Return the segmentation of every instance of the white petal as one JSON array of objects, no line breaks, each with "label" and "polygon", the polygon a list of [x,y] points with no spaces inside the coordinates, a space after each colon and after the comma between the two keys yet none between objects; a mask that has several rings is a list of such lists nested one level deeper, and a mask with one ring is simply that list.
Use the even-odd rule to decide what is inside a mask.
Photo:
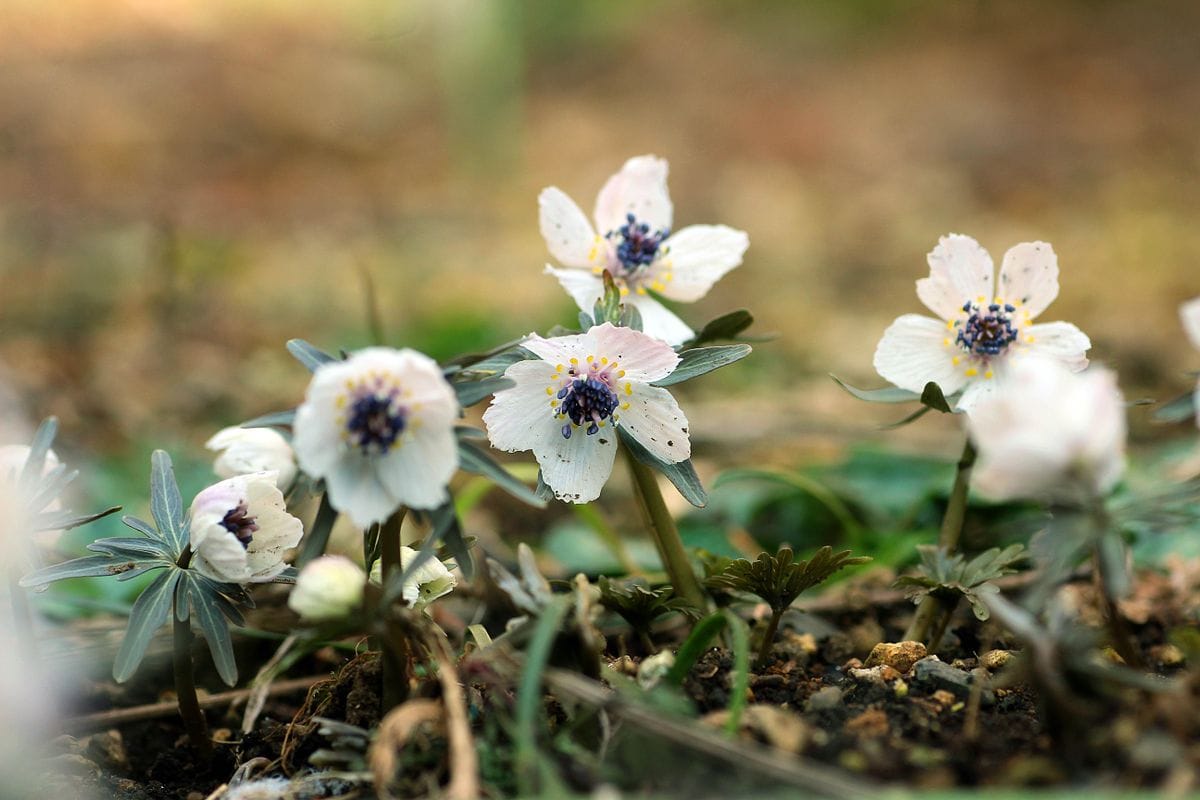
[{"label": "white petal", "polygon": [[643,333],[661,340],[672,346],[676,346],[690,339],[694,334],[691,328],[677,316],[649,295],[631,293],[623,299],[638,309],[642,319]]},{"label": "white petal", "polygon": [[520,345],[552,365],[567,363],[571,357],[580,358],[585,357],[589,343],[582,334],[578,334],[554,337],[547,339],[535,333],[530,333]]},{"label": "white petal", "polygon": [[543,480],[554,491],[557,498],[566,502],[579,503],[589,502],[597,498],[611,473],[617,448],[617,438],[611,426],[605,426],[596,434],[589,436],[581,429],[575,429],[570,439],[565,439],[560,436],[549,438],[535,449],[535,456],[542,471]]},{"label": "white petal", "polygon": [[673,210],[667,187],[668,164],[665,160],[652,156],[640,156],[629,159],[618,173],[610,177],[598,195],[594,215],[598,233],[602,236],[626,224],[626,214],[633,213],[640,223],[647,223],[652,231],[669,230],[672,224]]},{"label": "white petal", "polygon": [[562,264],[571,267],[586,267],[605,263],[606,243],[596,234],[583,211],[563,192],[554,186],[543,190],[539,196],[539,224],[541,233],[552,255]]},{"label": "white petal", "polygon": [[366,528],[376,522],[381,522],[388,518],[401,504],[379,480],[373,460],[362,456],[355,451],[351,451],[340,459],[335,469],[325,476],[329,500],[333,508],[349,515],[357,527]]},{"label": "white petal", "polygon": [[[656,457],[669,463],[676,463],[689,458],[691,453],[687,419],[673,397],[666,389],[642,384],[631,384],[629,394],[622,392],[619,425]],[[624,408],[627,402],[630,408]]]},{"label": "white petal", "polygon": [[195,550],[196,569],[222,582],[243,583],[250,577],[246,550],[234,534],[219,526],[211,526],[202,537],[203,544]]},{"label": "white petal", "polygon": [[418,425],[410,432],[406,431],[401,445],[378,459],[377,468],[380,480],[400,503],[418,509],[432,509],[442,504],[448,497],[446,486],[458,467],[457,441],[450,426]]},{"label": "white petal", "polygon": [[339,422],[338,402],[345,389],[346,382],[353,379],[356,374],[355,366],[347,362],[338,362],[324,365],[316,370],[309,383],[304,401],[297,409],[293,430],[292,445],[300,468],[309,475],[321,478],[335,469],[343,449],[342,428]]},{"label": "white petal", "polygon": [[1194,347],[1200,348],[1200,298],[1196,298],[1181,305],[1180,310],[1180,315],[1185,332]]},{"label": "white petal", "polygon": [[929,277],[917,281],[917,295],[925,305],[945,320],[955,319],[963,315],[962,306],[967,302],[987,303],[992,299],[993,263],[989,254],[971,237],[958,234],[951,234],[940,238],[938,245],[926,256],[931,270]]},{"label": "white petal", "polygon": [[545,272],[555,277],[563,288],[572,298],[581,310],[591,313],[595,304],[603,295],[603,278],[589,270],[584,270],[575,268],[559,269],[547,265]]},{"label": "white petal", "polygon": [[966,382],[964,367],[955,365],[953,358],[962,356],[960,349],[953,344],[953,332],[942,322],[916,314],[908,314],[900,317],[886,330],[877,347],[874,357],[874,367],[881,376],[898,387],[920,393],[929,381],[937,382],[945,394],[949,395],[961,389]]},{"label": "white petal", "polygon": [[214,463],[214,471],[219,477],[226,478],[255,472],[274,471],[278,474],[278,485],[285,490],[292,485],[297,472],[293,450],[285,437],[276,430],[268,428],[243,428],[235,426],[223,429],[209,439],[205,447],[220,452]]},{"label": "white petal", "polygon": [[992,379],[978,378],[969,382],[954,406],[955,410],[970,415],[978,403],[988,400],[995,395],[1002,384],[1001,380],[994,377]]},{"label": "white petal", "polygon": [[547,394],[546,390],[550,385],[555,366],[543,360],[519,362],[512,365],[505,371],[505,377],[515,382],[514,386],[497,392],[483,415],[489,438],[494,447],[509,453],[534,449],[551,436],[557,434],[562,425],[555,421],[550,403],[554,394]]},{"label": "white petal", "polygon": [[666,377],[679,365],[680,357],[670,346],[661,340],[629,328],[614,326],[608,322],[591,329],[586,335],[589,344],[589,354],[607,357],[610,362],[616,362],[619,369],[624,371],[624,380],[649,383]]},{"label": "white petal", "polygon": [[1056,359],[1075,371],[1083,370],[1089,364],[1085,353],[1090,347],[1090,339],[1073,324],[1065,322],[1052,322],[1033,325],[1026,328],[1021,332],[1020,351],[1029,354],[1034,354]]},{"label": "white petal", "polygon": [[1058,279],[1059,270],[1056,256],[1050,244],[1038,241],[1018,244],[1008,250],[1003,258],[996,295],[1001,302],[1013,304],[1030,317],[1035,317],[1044,311],[1057,296],[1059,290]]},{"label": "white petal", "polygon": [[668,299],[686,302],[693,302],[703,297],[717,280],[742,263],[743,256],[749,244],[749,238],[745,232],[721,225],[692,225],[671,235],[664,243],[667,248],[666,254],[652,265],[652,278],[658,282],[657,291]]}]

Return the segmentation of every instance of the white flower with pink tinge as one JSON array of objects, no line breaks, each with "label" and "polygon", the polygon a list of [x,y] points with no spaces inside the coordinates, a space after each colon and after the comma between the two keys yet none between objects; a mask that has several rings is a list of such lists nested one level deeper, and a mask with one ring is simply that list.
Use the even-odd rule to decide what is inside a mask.
[{"label": "white flower with pink tinge", "polygon": [[595,500],[611,473],[617,448],[617,427],[622,428],[659,460],[674,464],[691,457],[687,419],[668,390],[651,385],[672,373],[681,359],[668,344],[634,330],[606,323],[581,334],[546,339],[532,333],[521,345],[539,357],[511,365],[504,375],[516,385],[496,393],[483,417],[492,445],[507,452],[532,450],[541,468],[543,480],[561,500],[577,503]]},{"label": "white flower with pink tinge", "polygon": [[284,554],[299,543],[303,530],[300,520],[288,513],[283,496],[276,484],[277,475],[271,471],[233,477],[214,484],[197,494],[190,509],[190,542],[195,569],[219,581],[240,584],[270,581],[285,569]]},{"label": "white flower with pink tinge", "polygon": [[981,399],[967,419],[968,432],[979,454],[972,485],[980,492],[995,499],[1044,499],[1082,502],[1108,493],[1124,473],[1126,432],[1125,406],[1113,372],[1096,366],[1075,374],[1058,361],[1037,357],[1015,361],[1000,389],[987,398]]},{"label": "white flower with pink tinge", "polygon": [[1021,243],[1009,249],[1003,259],[996,287],[993,283],[994,268],[991,257],[973,238],[958,234],[943,236],[928,257],[930,276],[917,281],[917,297],[941,319],[915,314],[902,315],[886,330],[875,351],[874,366],[880,375],[898,387],[919,393],[929,381],[936,382],[947,396],[962,391],[955,408],[968,413],[981,397],[993,392],[1012,358],[1033,354],[1056,360],[1075,372],[1086,368],[1090,339],[1072,323],[1056,322],[1033,324],[1032,320],[1044,311],[1058,295],[1058,260],[1051,246],[1043,242]]},{"label": "white flower with pink tinge", "polygon": [[675,346],[694,336],[691,328],[647,293],[651,290],[672,301],[693,302],[703,297],[715,282],[740,264],[749,243],[747,233],[722,225],[692,225],[672,233],[673,209],[667,187],[668,162],[648,155],[630,158],[618,173],[609,178],[596,199],[593,227],[580,207],[557,187],[544,188],[539,197],[539,225],[548,248],[564,268],[547,267],[583,311],[590,313],[603,294],[603,273],[609,272],[624,298],[641,313],[644,332]]},{"label": "white flower with pink tinge", "polygon": [[[1200,349],[1200,298],[1196,298],[1183,304],[1180,308],[1180,316],[1186,334],[1189,340],[1195,348]],[[1195,399],[1195,408],[1200,411],[1200,383],[1198,383]],[[1200,416],[1197,416],[1197,423],[1200,424]]]}]

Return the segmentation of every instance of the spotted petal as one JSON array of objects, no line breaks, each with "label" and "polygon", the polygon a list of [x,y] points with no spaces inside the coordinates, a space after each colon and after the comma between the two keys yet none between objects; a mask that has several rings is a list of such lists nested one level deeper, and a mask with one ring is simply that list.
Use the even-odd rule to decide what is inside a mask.
[{"label": "spotted petal", "polygon": [[1085,353],[1090,347],[1090,340],[1081,330],[1071,323],[1063,322],[1052,322],[1028,326],[1022,333],[1021,349],[1027,353],[1040,355],[1060,361],[1073,371],[1083,370],[1089,364]]},{"label": "spotted petal", "polygon": [[546,388],[551,386],[555,367],[546,361],[532,360],[512,364],[504,374],[514,385],[495,394],[483,417],[492,445],[502,451],[517,452],[538,448],[549,436],[560,435],[561,422],[555,421]]},{"label": "spotted petal", "polygon": [[941,238],[938,245],[927,255],[931,276],[917,281],[917,294],[924,304],[943,319],[949,320],[961,317],[964,303],[973,302],[986,303],[992,299],[993,263],[988,253],[971,237],[958,234],[950,234]]},{"label": "spotted petal", "polygon": [[640,384],[631,384],[629,394],[622,394],[621,398],[629,404],[629,408],[621,407],[619,425],[655,456],[666,463],[676,463],[689,458],[691,453],[687,419],[673,397],[666,389]]},{"label": "spotted petal", "polygon": [[590,330],[586,335],[589,350],[598,357],[602,356],[616,362],[624,373],[624,380],[647,383],[662,379],[671,373],[679,363],[680,357],[671,347],[660,340],[634,330],[605,323]]},{"label": "spotted petal", "polygon": [[1200,349],[1200,298],[1196,298],[1183,304],[1180,308],[1180,315],[1184,330],[1193,346]]},{"label": "spotted petal", "polygon": [[571,267],[590,267],[593,263],[604,264],[602,249],[607,245],[596,234],[584,213],[573,200],[555,186],[543,190],[539,196],[539,225],[541,233],[550,251],[561,264]]},{"label": "spotted petal", "polygon": [[598,232],[603,236],[625,224],[627,214],[633,213],[640,223],[647,223],[652,231],[669,230],[672,224],[673,210],[667,187],[668,164],[665,160],[647,155],[630,158],[618,173],[609,178],[598,195],[594,215]]},{"label": "spotted petal", "polygon": [[654,288],[670,300],[689,302],[701,299],[717,280],[742,263],[743,256],[749,245],[749,238],[745,232],[722,225],[691,225],[673,234],[666,240],[667,254],[653,265],[652,278],[659,284]]},{"label": "spotted petal", "polygon": [[1013,304],[1031,318],[1040,315],[1057,296],[1059,290],[1058,279],[1059,270],[1056,255],[1050,244],[1039,241],[1015,245],[1006,252],[1001,267],[996,295],[1005,303]]},{"label": "spotted petal", "polygon": [[900,317],[887,329],[877,347],[874,357],[874,367],[881,376],[900,388],[919,393],[929,381],[936,382],[947,396],[963,388],[967,380],[962,369],[954,364],[952,359],[959,351],[946,343],[950,333],[945,323],[925,316],[909,314]]},{"label": "spotted petal", "polygon": [[617,448],[617,434],[611,426],[606,426],[594,435],[586,435],[582,429],[576,429],[568,440],[560,436],[551,437],[533,450],[542,472],[543,481],[554,491],[556,498],[567,502],[578,503],[589,502],[597,498],[611,473]]}]

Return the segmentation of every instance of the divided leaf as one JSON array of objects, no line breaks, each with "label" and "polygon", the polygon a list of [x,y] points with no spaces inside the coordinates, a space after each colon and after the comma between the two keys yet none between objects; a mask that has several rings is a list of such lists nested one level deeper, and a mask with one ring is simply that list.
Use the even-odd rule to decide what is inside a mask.
[{"label": "divided leaf", "polygon": [[1015,544],[1005,548],[992,548],[968,560],[961,554],[949,555],[943,546],[918,545],[921,561],[917,575],[900,577],[893,585],[904,590],[915,604],[928,594],[950,600],[966,599],[978,619],[987,620],[990,612],[981,595],[995,594],[999,589],[991,582],[998,578],[1018,571],[1014,565],[1026,558],[1028,554],[1023,545]]},{"label": "divided leaf", "polygon": [[672,586],[650,588],[642,582],[634,580],[620,582],[601,576],[598,581],[601,605],[618,614],[636,631],[646,631],[654,620],[669,613],[681,613],[693,619],[699,619],[701,612],[682,598],[676,596]]},{"label": "divided leaf", "polygon": [[865,563],[872,559],[865,557],[852,557],[849,550],[834,552],[830,546],[821,547],[808,561],[795,561],[792,549],[784,545],[775,555],[762,552],[754,562],[743,559],[733,560],[719,573],[707,579],[706,584],[714,588],[748,592],[762,598],[776,613],[787,607],[804,591],[819,584],[844,567]]}]

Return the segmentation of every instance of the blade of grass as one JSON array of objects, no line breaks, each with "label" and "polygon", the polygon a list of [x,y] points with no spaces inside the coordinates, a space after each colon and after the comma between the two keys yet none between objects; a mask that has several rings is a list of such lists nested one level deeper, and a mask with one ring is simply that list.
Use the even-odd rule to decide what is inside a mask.
[{"label": "blade of grass", "polygon": [[536,780],[534,772],[538,758],[536,724],[542,708],[542,694],[541,687],[543,676],[553,644],[569,607],[569,598],[563,597],[556,599],[548,605],[537,621],[532,640],[527,651],[518,691],[515,720],[516,760],[518,785],[522,796],[533,796],[536,792]]}]

